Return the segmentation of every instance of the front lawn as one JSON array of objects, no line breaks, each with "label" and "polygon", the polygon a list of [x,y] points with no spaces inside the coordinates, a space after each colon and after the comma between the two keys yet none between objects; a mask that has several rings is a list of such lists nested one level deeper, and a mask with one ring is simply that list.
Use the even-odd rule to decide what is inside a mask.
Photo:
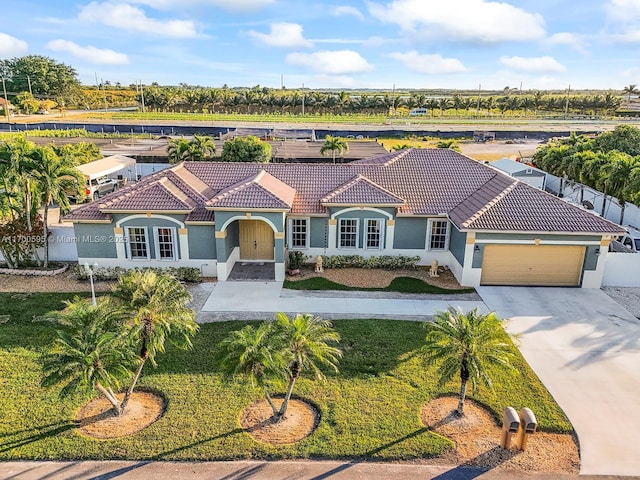
[{"label": "front lawn", "polygon": [[[458,385],[454,383],[441,390],[436,385],[436,372],[424,366],[416,355],[425,333],[420,323],[388,320],[341,320],[333,323],[342,336],[341,348],[345,351],[338,375],[327,372],[328,380],[324,385],[301,379],[294,393],[315,403],[321,413],[320,424],[313,434],[295,445],[273,446],[258,443],[238,427],[240,412],[253,401],[262,398],[261,391],[240,383],[224,384],[210,360],[216,345],[229,332],[248,324],[242,321],[203,324],[195,338],[193,351],[185,351],[169,348],[166,354],[158,357],[159,367],[146,366],[140,385],[161,391],[169,401],[165,416],[140,433],[114,440],[95,440],[81,436],[74,428],[73,417],[85,400],[77,398],[58,399],[58,389],[46,390],[40,387],[41,372],[39,357],[53,335],[52,327],[43,323],[32,323],[32,317],[62,306],[61,301],[74,294],[0,294],[0,371],[0,459],[112,459],[212,460],[245,458],[363,458],[386,460],[437,456],[452,445],[448,440],[423,428],[419,420],[420,406],[434,397],[457,392]],[[535,413],[543,431],[571,432],[571,426],[559,407],[518,353],[516,375],[494,373],[495,396],[481,389],[471,396],[489,407],[498,418],[505,406],[530,407]]]}]

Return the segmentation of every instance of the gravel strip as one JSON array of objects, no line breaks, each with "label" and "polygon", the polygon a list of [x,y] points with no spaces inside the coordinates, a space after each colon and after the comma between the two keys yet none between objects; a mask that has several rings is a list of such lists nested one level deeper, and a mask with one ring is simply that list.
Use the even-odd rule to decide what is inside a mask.
[{"label": "gravel strip", "polygon": [[630,312],[635,317],[640,319],[640,287],[603,287],[602,290],[620,305]]}]

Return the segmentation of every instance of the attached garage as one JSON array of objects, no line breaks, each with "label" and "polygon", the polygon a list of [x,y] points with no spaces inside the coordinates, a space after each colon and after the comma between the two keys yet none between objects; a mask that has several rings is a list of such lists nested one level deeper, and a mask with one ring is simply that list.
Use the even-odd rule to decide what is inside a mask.
[{"label": "attached garage", "polygon": [[508,245],[488,244],[484,247],[480,285],[519,285],[542,286],[580,286],[586,246],[547,245]]}]

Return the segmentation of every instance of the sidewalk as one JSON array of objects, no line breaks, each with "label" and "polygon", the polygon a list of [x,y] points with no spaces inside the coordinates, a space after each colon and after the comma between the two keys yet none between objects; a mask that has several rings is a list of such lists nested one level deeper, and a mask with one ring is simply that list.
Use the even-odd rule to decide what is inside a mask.
[{"label": "sidewalk", "polygon": [[447,296],[392,294],[387,293],[384,299],[372,292],[323,292],[315,292],[283,290],[281,282],[221,282],[213,284],[202,284],[198,293],[202,298],[209,289],[210,294],[203,304],[197,297],[193,306],[198,313],[198,322],[205,322],[230,319],[272,319],[275,312],[296,313],[309,313],[329,319],[370,318],[385,318],[405,320],[425,320],[438,311],[446,310],[450,305],[461,308],[466,311],[477,307],[482,311],[488,311],[484,303],[478,297],[472,296],[477,300],[467,300],[468,295],[453,295]]},{"label": "sidewalk", "polygon": [[106,480],[110,479],[129,480],[172,480],[195,479],[220,480],[277,480],[281,479],[294,480],[354,480],[377,479],[410,480],[567,480],[616,480],[630,477],[575,475],[552,473],[533,473],[504,470],[485,471],[473,468],[450,466],[431,466],[406,463],[381,463],[326,461],[272,461],[197,462],[159,462],[103,461],[45,462],[12,462],[0,463],[0,480],[68,480]]}]

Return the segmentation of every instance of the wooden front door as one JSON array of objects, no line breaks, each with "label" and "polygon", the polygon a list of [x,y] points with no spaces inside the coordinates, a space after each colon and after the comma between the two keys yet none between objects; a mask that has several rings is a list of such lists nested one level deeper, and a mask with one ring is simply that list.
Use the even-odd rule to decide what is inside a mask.
[{"label": "wooden front door", "polygon": [[274,236],[272,228],[265,222],[257,220],[240,220],[240,260],[274,260]]}]

